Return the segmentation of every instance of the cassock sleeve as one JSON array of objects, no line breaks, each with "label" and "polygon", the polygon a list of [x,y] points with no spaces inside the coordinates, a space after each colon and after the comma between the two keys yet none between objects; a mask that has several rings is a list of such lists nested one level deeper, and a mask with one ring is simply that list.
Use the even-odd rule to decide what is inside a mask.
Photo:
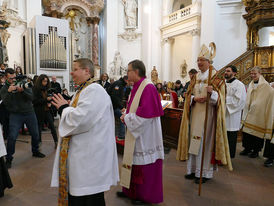
[{"label": "cassock sleeve", "polygon": [[136,115],[136,113],[129,113],[125,116],[124,120],[127,126],[127,128],[135,138],[139,138],[143,133],[144,129],[144,125],[150,124],[151,123],[153,118],[143,118]]},{"label": "cassock sleeve", "polygon": [[81,92],[78,102],[77,107],[68,107],[63,110],[59,126],[59,133],[61,137],[79,134],[84,133],[90,130],[98,121],[103,116],[107,106],[108,106],[107,102],[108,102],[106,98],[110,98],[107,94],[101,93],[103,92],[94,85],[90,85]]},{"label": "cassock sleeve", "polygon": [[230,114],[232,114],[242,110],[244,107],[245,106],[246,94],[245,88],[243,84],[237,84],[233,89],[232,87],[233,93],[231,96],[227,96],[226,99],[226,106],[229,113]]},{"label": "cassock sleeve", "polygon": [[213,90],[211,95],[210,98],[209,103],[215,105],[217,103],[218,97],[219,97],[217,92]]}]

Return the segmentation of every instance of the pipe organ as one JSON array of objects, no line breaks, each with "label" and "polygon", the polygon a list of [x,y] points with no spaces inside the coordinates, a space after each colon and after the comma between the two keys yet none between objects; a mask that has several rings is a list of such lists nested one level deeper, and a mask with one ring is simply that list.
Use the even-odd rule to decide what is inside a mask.
[{"label": "pipe organ", "polygon": [[57,27],[55,27],[49,26],[49,33],[47,34],[39,34],[39,38],[40,56],[40,68],[47,68],[62,69],[66,69],[66,49],[67,51],[66,43],[67,39],[63,36],[58,36],[57,31]]},{"label": "pipe organ", "polygon": [[69,25],[67,20],[48,17],[42,16],[35,16],[30,23],[30,28],[28,28],[24,35],[25,55],[25,68],[27,68],[27,73],[34,75],[46,74],[50,77],[52,76],[56,76],[58,81],[65,87],[69,90],[70,84],[69,86],[70,60],[70,49],[69,45],[70,33]]}]

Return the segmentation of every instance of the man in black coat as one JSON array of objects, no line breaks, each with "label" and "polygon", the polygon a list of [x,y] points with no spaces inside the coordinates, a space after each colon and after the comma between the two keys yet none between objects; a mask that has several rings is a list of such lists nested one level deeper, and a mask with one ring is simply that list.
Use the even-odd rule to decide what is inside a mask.
[{"label": "man in black coat", "polygon": [[110,83],[108,81],[109,78],[107,73],[103,73],[101,76],[99,81],[98,82],[99,84],[103,86],[103,88],[107,91],[110,85]]},{"label": "man in black coat", "polygon": [[118,140],[123,140],[125,137],[125,125],[121,122],[120,118],[122,114],[123,113],[124,113],[126,109],[125,108],[126,106],[124,101],[123,101],[125,94],[128,76],[123,76],[125,77],[121,78],[113,83],[114,84],[111,84],[108,90],[108,94],[110,95],[113,106],[114,111],[114,115],[119,118],[119,124],[120,122],[118,136]]},{"label": "man in black coat", "polygon": [[61,94],[61,89],[60,82],[59,84],[56,80],[56,76],[52,76],[51,87],[52,89],[53,87],[56,91],[56,92]]},{"label": "man in black coat", "polygon": [[[60,82],[59,84],[56,80],[56,76],[52,76],[51,87],[52,88],[54,89],[54,93],[60,93],[61,95],[61,89]],[[57,109],[52,105],[51,109],[54,117],[58,116],[57,115]]]},{"label": "man in black coat", "polygon": [[198,73],[196,69],[192,68],[188,73],[190,78],[190,82],[189,80],[184,87],[183,91],[183,95],[187,90],[191,80],[193,77],[194,76]]}]

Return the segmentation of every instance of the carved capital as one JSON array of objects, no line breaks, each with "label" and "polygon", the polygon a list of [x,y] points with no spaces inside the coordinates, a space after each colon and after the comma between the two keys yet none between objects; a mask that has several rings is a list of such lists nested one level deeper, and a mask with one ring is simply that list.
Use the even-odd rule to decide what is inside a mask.
[{"label": "carved capital", "polygon": [[190,34],[193,36],[199,36],[200,34],[200,29],[194,29],[190,31]]},{"label": "carved capital", "polygon": [[175,39],[170,37],[162,39],[162,43],[165,44],[167,43],[170,44],[174,43]]},{"label": "carved capital", "polygon": [[99,24],[100,20],[100,18],[96,16],[94,17],[86,17],[86,20],[89,25],[92,24]]},{"label": "carved capital", "polygon": [[140,35],[141,37],[141,33],[138,33],[134,30],[136,29],[125,29],[127,30],[123,33],[118,35],[119,37],[123,39],[128,41],[132,41],[136,40]]}]

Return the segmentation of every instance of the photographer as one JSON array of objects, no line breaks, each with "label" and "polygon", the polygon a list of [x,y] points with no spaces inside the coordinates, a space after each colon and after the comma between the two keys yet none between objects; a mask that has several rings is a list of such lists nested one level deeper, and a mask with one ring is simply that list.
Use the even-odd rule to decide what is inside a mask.
[{"label": "photographer", "polygon": [[43,123],[46,122],[49,124],[49,128],[51,129],[51,133],[53,137],[55,145],[55,149],[57,146],[57,142],[58,140],[56,130],[54,126],[54,119],[50,111],[51,104],[50,102],[52,99],[52,93],[48,91],[50,87],[50,84],[48,76],[44,74],[41,74],[38,78],[35,85],[33,89],[33,93],[34,97],[33,102],[34,108],[38,122],[39,134],[40,142],[42,141],[41,138],[41,134]]},{"label": "photographer", "polygon": [[23,123],[25,123],[31,135],[32,152],[34,157],[43,158],[46,156],[39,151],[39,136],[38,125],[37,121],[32,104],[32,97],[33,99],[32,89],[22,86],[26,84],[20,84],[20,82],[16,81],[15,73],[13,69],[9,68],[5,70],[6,82],[2,88],[0,92],[1,99],[2,99],[5,106],[10,113],[9,120],[9,134],[7,144],[7,150],[6,163],[8,168],[10,168],[13,159],[13,155],[15,152],[15,145],[18,134],[21,127]]}]

